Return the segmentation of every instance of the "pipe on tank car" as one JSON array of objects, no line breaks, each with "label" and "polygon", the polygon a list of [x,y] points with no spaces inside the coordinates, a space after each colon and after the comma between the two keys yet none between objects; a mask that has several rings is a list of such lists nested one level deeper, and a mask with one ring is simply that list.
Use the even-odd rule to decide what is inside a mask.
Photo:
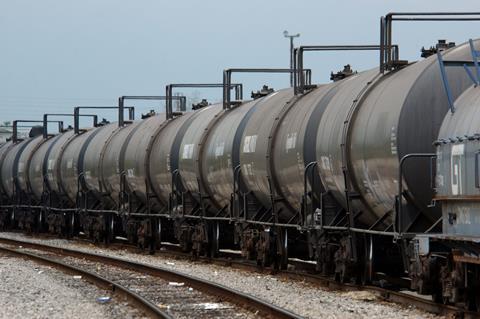
[{"label": "pipe on tank car", "polygon": [[[366,50],[375,51],[379,50],[382,52],[382,45],[305,45],[294,49],[294,67],[295,73],[298,78],[294,82],[295,94],[303,93],[306,83],[308,83],[308,75],[306,80],[303,72],[297,72],[297,69],[303,70],[304,66],[303,60],[304,52],[311,51],[368,51]],[[393,45],[394,50],[396,57],[398,54],[398,45]]]},{"label": "pipe on tank car", "polygon": [[311,78],[311,69],[305,69],[307,70],[301,69],[297,70],[295,69],[273,68],[231,68],[223,70],[223,108],[228,110],[231,106],[231,97],[230,90],[232,86],[231,79],[232,73],[288,73],[288,74],[300,72],[307,72],[307,78]]},{"label": "pipe on tank car", "polygon": [[[173,94],[173,88],[223,88],[224,84],[222,83],[174,83],[166,85],[166,111],[167,119],[169,119],[176,115],[173,112],[172,100],[176,97]],[[243,84],[239,83],[235,83],[230,85],[230,89],[234,89],[235,91],[236,100],[243,100]]]},{"label": "pipe on tank car", "polygon": [[480,21],[480,12],[391,12],[381,17],[380,30],[380,45],[381,49],[380,60],[380,69],[381,73],[386,70],[393,69],[393,61],[399,60],[398,51],[396,57],[394,50],[392,53],[393,25],[393,21],[445,21]]},{"label": "pipe on tank car", "polygon": [[80,109],[118,109],[119,111],[118,123],[120,127],[124,125],[124,109],[127,109],[129,112],[129,120],[132,121],[134,120],[134,107],[132,106],[126,106],[121,105],[117,106],[78,106],[74,108],[74,134],[79,134],[80,131],[79,126]]},{"label": "pipe on tank car", "polygon": [[[45,120],[15,120],[13,121],[12,130],[12,143],[14,144],[18,142],[19,141],[18,136],[18,123],[42,123],[44,126],[45,124]],[[63,121],[47,121],[46,123],[58,123],[59,127],[59,131],[60,133],[63,129]]]},{"label": "pipe on tank car", "polygon": [[[49,122],[48,119],[49,116],[55,116],[70,117],[74,117],[74,114],[54,113],[48,113],[43,115],[43,138],[47,138],[49,134],[48,133],[48,127],[47,123]],[[93,119],[93,126],[96,127],[98,123],[98,116],[93,114],[81,114],[80,117],[92,117]],[[64,131],[63,124],[62,126],[59,130],[59,132],[63,132]]]},{"label": "pipe on tank car", "polygon": [[[166,102],[166,107],[167,119],[168,117],[168,105],[169,99],[168,92],[166,96],[123,96],[119,97],[119,107],[124,105],[124,100],[165,100]],[[181,101],[180,102],[181,106],[182,109],[186,109],[186,96],[172,96],[170,100],[170,103],[173,99]]]}]

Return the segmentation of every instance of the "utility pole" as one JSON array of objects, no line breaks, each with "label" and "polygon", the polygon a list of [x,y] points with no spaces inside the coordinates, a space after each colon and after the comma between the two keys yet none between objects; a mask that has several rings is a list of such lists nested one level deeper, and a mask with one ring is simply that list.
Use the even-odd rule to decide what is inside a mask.
[{"label": "utility pole", "polygon": [[[295,35],[290,35],[288,31],[285,30],[283,33],[284,37],[290,39],[290,69],[293,70],[294,64],[294,38],[300,37],[300,33],[294,34]],[[293,87],[294,85],[294,76],[297,76],[292,72],[290,75],[290,86]]]}]

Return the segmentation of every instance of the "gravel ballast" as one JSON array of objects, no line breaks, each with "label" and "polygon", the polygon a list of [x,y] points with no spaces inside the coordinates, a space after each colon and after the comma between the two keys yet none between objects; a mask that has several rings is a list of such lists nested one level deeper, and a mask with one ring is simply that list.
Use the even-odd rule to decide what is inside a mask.
[{"label": "gravel ballast", "polygon": [[102,297],[110,297],[109,292],[102,290],[78,277],[64,273],[56,269],[27,260],[0,253],[0,318],[18,319],[29,318],[138,318],[143,317],[142,314],[121,300],[116,300],[114,296],[109,303],[101,304],[96,299]]},{"label": "gravel ballast", "polygon": [[76,241],[70,241],[59,239],[37,239],[17,233],[0,233],[0,237],[29,241],[108,255],[175,270],[224,285],[252,295],[289,310],[307,318],[367,318],[371,319],[380,318],[443,318],[438,316],[424,312],[413,307],[407,307],[377,300],[375,296],[365,291],[339,292],[326,290],[310,284],[297,281],[287,280],[276,276],[254,273],[247,271],[217,265],[170,258],[160,254],[154,256],[135,253],[125,250],[111,250]]}]

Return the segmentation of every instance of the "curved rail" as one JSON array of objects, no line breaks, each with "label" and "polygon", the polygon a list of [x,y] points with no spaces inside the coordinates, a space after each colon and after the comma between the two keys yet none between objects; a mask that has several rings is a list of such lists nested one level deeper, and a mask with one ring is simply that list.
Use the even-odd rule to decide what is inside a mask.
[{"label": "curved rail", "polygon": [[0,250],[8,254],[24,257],[58,268],[83,276],[98,286],[105,288],[110,288],[114,292],[119,294],[133,303],[140,308],[147,314],[154,318],[172,319],[172,317],[163,311],[154,304],[136,293],[121,285],[98,275],[94,273],[62,262],[57,260],[27,252],[0,246]]},{"label": "curved rail", "polygon": [[[25,247],[77,258],[84,258],[90,261],[99,262],[126,269],[142,272],[171,281],[181,281],[198,290],[210,295],[218,296],[227,301],[248,310],[258,313],[260,316],[272,318],[299,319],[303,317],[281,308],[255,297],[224,286],[219,284],[187,275],[176,271],[118,258],[93,253],[41,244],[25,241],[3,238],[0,237],[0,243],[15,245],[19,245]],[[13,249],[13,251],[23,255],[25,253]],[[94,273],[89,275],[97,276]],[[65,266],[70,267],[69,265],[64,264]],[[166,319],[171,317],[162,317]],[[43,259],[44,257],[36,256]],[[4,249],[1,245],[0,249]]]},{"label": "curved rail", "polygon": [[[480,313],[466,310],[460,307],[442,304],[423,298],[419,295],[409,294],[399,291],[376,286],[347,283],[342,283],[330,278],[312,273],[315,271],[314,265],[300,261],[291,260],[288,262],[293,264],[296,270],[274,270],[270,268],[265,268],[264,270],[290,279],[313,284],[330,289],[341,291],[356,291],[361,290],[370,292],[377,296],[383,300],[399,304],[408,306],[412,305],[421,310],[439,315],[450,316],[461,318],[480,318]],[[252,272],[258,273],[259,269],[256,264],[236,259],[235,254],[224,252],[221,257],[213,259],[206,257],[198,257],[204,259],[219,265],[228,266]],[[182,257],[186,259],[191,259],[191,255],[176,250],[176,246],[164,246],[166,250],[159,253],[169,255],[176,257]],[[120,248],[125,248],[129,245],[120,244]]]}]

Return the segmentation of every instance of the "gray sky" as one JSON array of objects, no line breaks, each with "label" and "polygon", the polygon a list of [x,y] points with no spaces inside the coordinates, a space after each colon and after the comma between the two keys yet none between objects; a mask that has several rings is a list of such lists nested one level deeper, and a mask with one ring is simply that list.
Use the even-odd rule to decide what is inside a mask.
[{"label": "gray sky", "polygon": [[[478,0],[404,0],[400,1],[386,0],[341,1],[299,0],[295,1],[271,0],[258,1],[196,0],[148,0],[136,1],[114,0],[0,0],[0,39],[2,46],[0,53],[0,121],[22,118],[39,119],[44,112],[70,112],[75,105],[107,105],[116,103],[116,98],[121,95],[163,95],[166,84],[174,82],[221,82],[222,70],[227,67],[289,67],[289,44],[282,34],[284,30],[302,34],[295,44],[377,44],[379,40],[379,17],[390,11],[480,11]],[[444,38],[459,43],[478,36],[479,22],[423,23],[396,22],[394,26],[394,41],[399,44],[402,59],[417,60],[421,46],[433,45],[437,39]],[[379,53],[368,52],[308,54],[305,67],[312,67],[314,82],[327,82],[331,71],[336,71],[349,62],[357,71],[377,66]],[[265,83],[276,88],[288,87],[288,75],[235,75],[233,81],[245,83],[247,93]],[[219,90],[201,92],[200,97],[206,97],[213,101],[222,97]],[[145,111],[148,105],[144,105],[137,112]],[[191,95],[192,91],[182,90],[184,94]]]}]

